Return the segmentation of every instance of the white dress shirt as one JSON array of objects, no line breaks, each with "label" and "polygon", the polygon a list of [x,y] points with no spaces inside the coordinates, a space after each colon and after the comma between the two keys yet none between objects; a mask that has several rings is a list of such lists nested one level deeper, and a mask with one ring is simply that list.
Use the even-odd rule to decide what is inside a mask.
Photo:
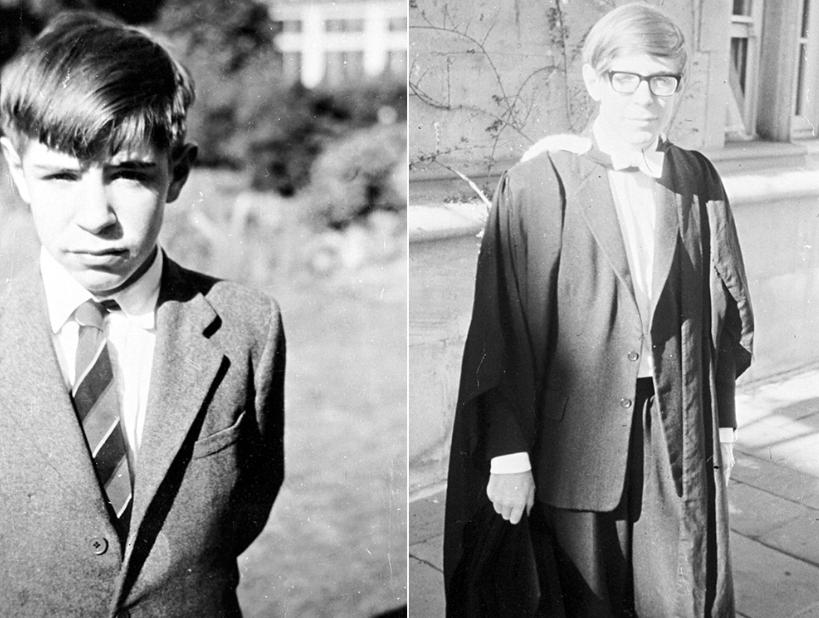
[{"label": "white dress shirt", "polygon": [[612,157],[613,168],[607,170],[608,178],[624,244],[634,292],[643,329],[643,336],[638,369],[638,377],[653,377],[650,330],[651,324],[652,290],[657,206],[654,196],[655,179],[662,176],[663,154],[656,152],[658,141],[642,151],[637,149],[626,149],[599,120],[593,127],[594,136],[600,150]]},{"label": "white dress shirt", "polygon": [[[119,400],[121,421],[125,438],[132,477],[135,469],[145,420],[156,334],[155,319],[163,262],[162,251],[158,250],[151,266],[137,281],[110,297],[119,304],[121,311],[111,312],[104,323]],[[40,253],[40,264],[54,346],[66,387],[69,391],[75,383],[75,359],[80,327],[74,318],[74,312],[81,304],[94,297],[74,279],[66,269],[43,247]]]}]

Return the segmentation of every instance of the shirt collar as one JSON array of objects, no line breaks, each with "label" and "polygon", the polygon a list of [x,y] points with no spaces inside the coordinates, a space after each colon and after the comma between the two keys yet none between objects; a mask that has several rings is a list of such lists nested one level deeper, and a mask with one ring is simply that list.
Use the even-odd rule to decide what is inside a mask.
[{"label": "shirt collar", "polygon": [[[58,333],[80,305],[90,299],[94,298],[92,294],[78,283],[70,274],[45,248],[41,246],[40,257],[40,265],[44,286],[50,324],[53,333]],[[158,250],[150,267],[137,281],[110,297],[117,302],[125,315],[138,326],[145,330],[155,329],[155,312],[160,289],[161,276],[164,258],[162,250]]]},{"label": "shirt collar", "polygon": [[665,154],[660,147],[660,137],[651,145],[642,150],[624,146],[613,133],[599,118],[593,124],[592,131],[599,150],[609,156],[614,170],[623,170],[629,168],[637,168],[645,174],[653,178],[662,178]]}]

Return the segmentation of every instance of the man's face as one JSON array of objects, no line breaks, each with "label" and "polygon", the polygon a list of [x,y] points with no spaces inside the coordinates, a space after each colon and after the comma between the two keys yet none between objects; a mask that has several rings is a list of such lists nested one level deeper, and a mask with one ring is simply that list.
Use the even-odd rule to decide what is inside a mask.
[{"label": "man's face", "polygon": [[[585,65],[583,69],[584,80],[592,98],[599,102],[599,119],[603,122],[622,139],[625,145],[641,149],[651,145],[668,126],[673,116],[680,90],[668,96],[660,96],[652,93],[647,80],[641,81],[633,93],[627,94],[615,91],[607,74],[597,75],[591,66]],[[678,60],[639,54],[615,58],[611,64],[609,71],[631,73],[646,77],[657,75],[679,75],[680,69]]]},{"label": "man's face", "polygon": [[165,204],[177,198],[188,172],[172,165],[167,155],[149,146],[119,152],[109,158],[98,161],[82,161],[70,155],[52,149],[32,139],[19,154],[4,137],[3,149],[20,195],[30,206],[39,240],[49,253],[84,287],[98,297],[112,294],[130,283],[129,279],[153,252],[162,224]]}]

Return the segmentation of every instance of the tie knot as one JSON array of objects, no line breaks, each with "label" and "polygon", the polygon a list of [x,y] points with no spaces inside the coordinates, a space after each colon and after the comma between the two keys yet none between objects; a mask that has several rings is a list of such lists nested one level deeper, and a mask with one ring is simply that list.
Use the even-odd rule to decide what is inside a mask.
[{"label": "tie knot", "polygon": [[80,326],[86,326],[93,327],[99,330],[103,330],[103,322],[106,315],[111,311],[119,309],[118,304],[112,300],[107,300],[100,302],[89,299],[78,307],[75,311],[75,319]]}]

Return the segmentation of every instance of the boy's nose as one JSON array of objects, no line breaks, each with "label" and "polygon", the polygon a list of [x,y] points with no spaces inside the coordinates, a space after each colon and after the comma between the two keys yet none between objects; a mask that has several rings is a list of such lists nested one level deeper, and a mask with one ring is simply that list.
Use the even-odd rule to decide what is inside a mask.
[{"label": "boy's nose", "polygon": [[642,80],[639,84],[636,90],[632,95],[632,99],[634,99],[642,103],[648,104],[654,101],[654,96],[650,89],[649,82],[646,80]]},{"label": "boy's nose", "polygon": [[116,222],[116,215],[113,209],[104,183],[88,177],[84,185],[84,190],[82,194],[82,201],[77,212],[76,223],[85,230],[92,233],[99,233]]}]

